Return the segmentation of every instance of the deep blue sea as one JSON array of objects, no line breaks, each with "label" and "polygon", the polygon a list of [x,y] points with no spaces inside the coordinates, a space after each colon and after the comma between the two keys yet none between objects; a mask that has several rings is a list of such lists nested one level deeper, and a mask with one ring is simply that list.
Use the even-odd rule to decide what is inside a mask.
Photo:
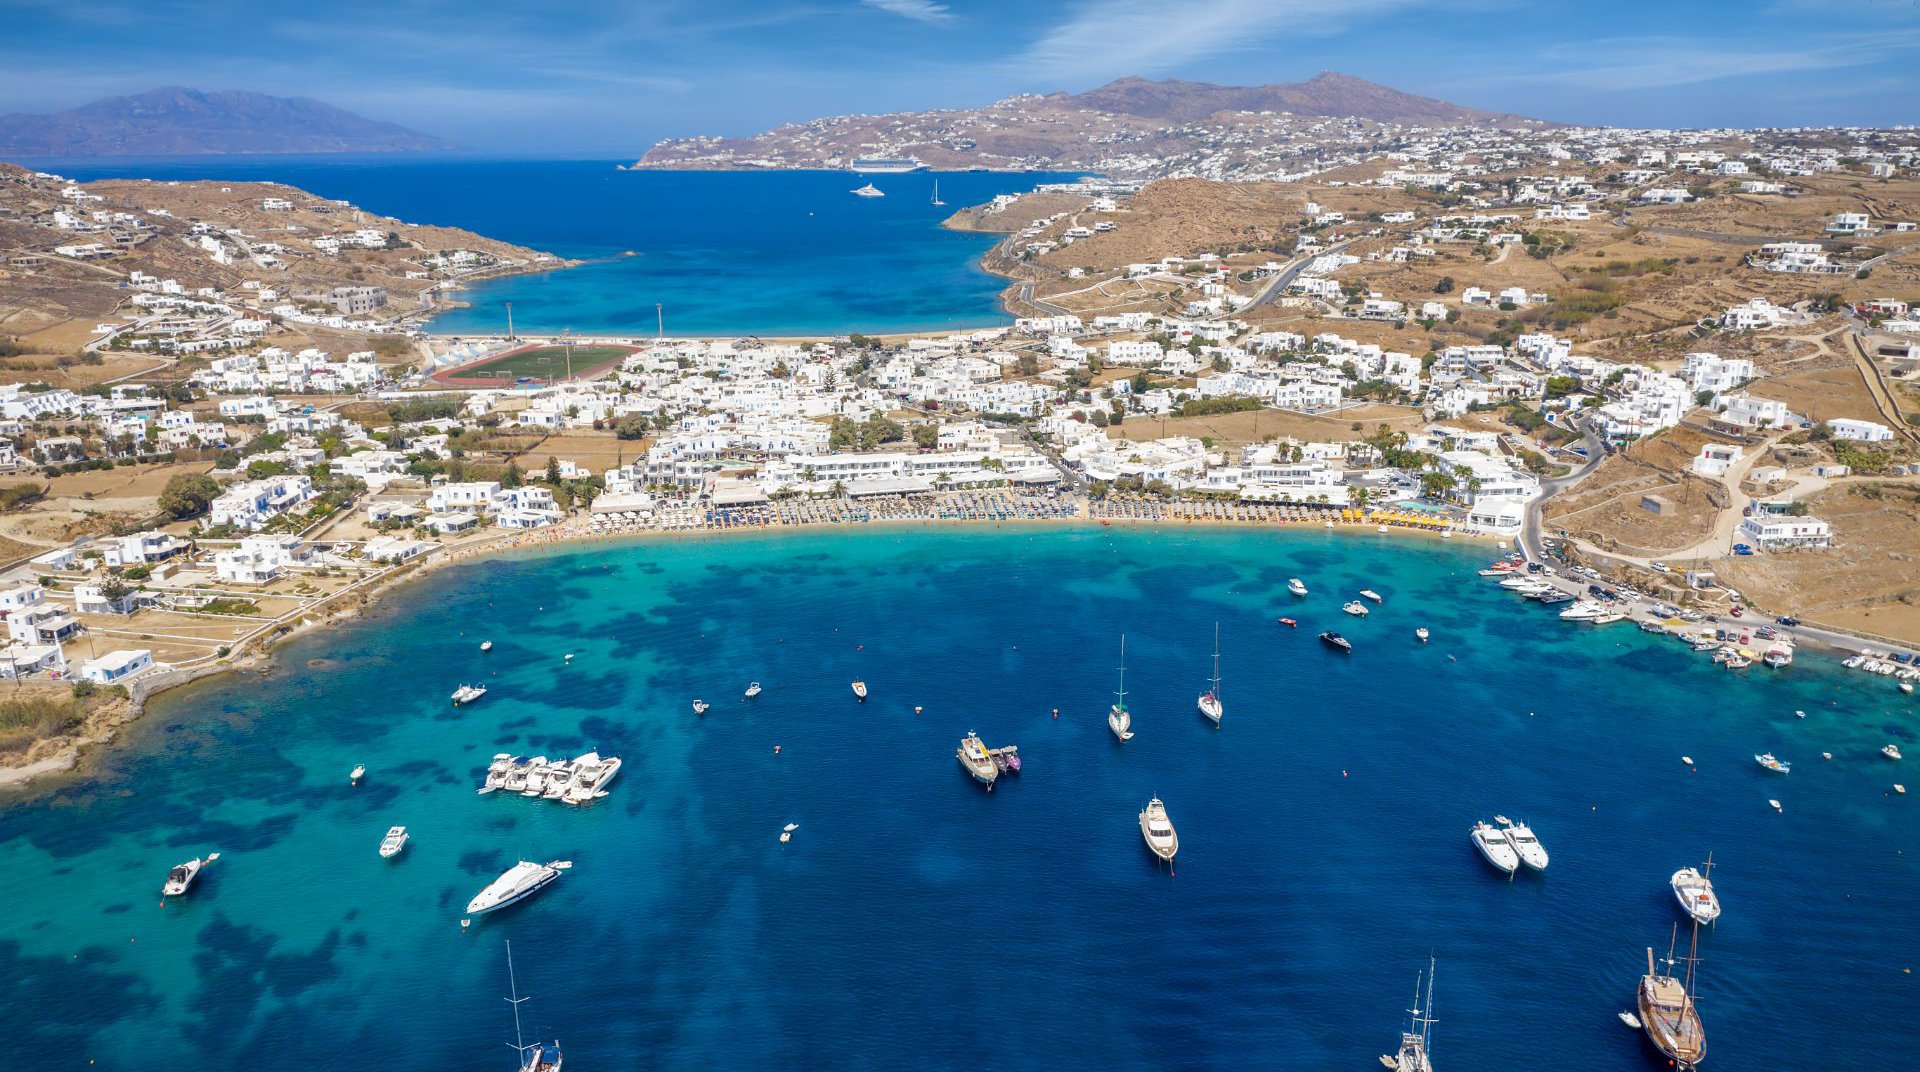
[{"label": "deep blue sea", "polygon": [[[380,155],[153,158],[34,163],[72,178],[217,179],[282,182],[413,223],[455,226],[588,263],[577,268],[479,283],[459,295],[469,306],[446,313],[431,325],[438,334],[505,333],[507,301],[519,331],[653,335],[661,320],[673,335],[820,335],[966,328],[1010,323],[996,297],[1007,281],[984,272],[977,263],[996,237],[945,230],[938,223],[958,208],[1073,176],[1042,173],[918,173],[861,177],[842,172],[624,172],[611,161],[505,161]],[[869,179],[888,196],[870,200],[849,193]],[[947,208],[930,205],[935,181]]]},{"label": "deep blue sea", "polygon": [[[1920,957],[1920,795],[1889,795],[1904,768],[1876,754],[1889,739],[1914,745],[1914,700],[1810,652],[1788,670],[1730,672],[1629,626],[1572,626],[1475,578],[1488,546],[1347,533],[1022,526],[666,538],[533,551],[455,566],[387,596],[370,618],[288,643],[272,669],[165,694],[87,780],[0,809],[0,978],[8,979],[9,1068],[511,1069],[503,939],[512,941],[529,1029],[564,1042],[570,1069],[1364,1069],[1396,1044],[1417,971],[1437,957],[1435,1060],[1441,1069],[1550,1068],[1637,1072],[1665,1067],[1616,1017],[1678,918],[1667,876],[1712,854],[1725,918],[1701,939],[1700,998],[1714,1069],[1885,1069],[1911,1066]],[[493,752],[573,754],[594,747],[627,761],[610,797],[583,809],[472,791]],[[1469,847],[1468,825],[1499,812],[1531,820],[1553,857],[1545,875],[1498,876]],[[577,865],[535,900],[459,928],[466,899],[520,856]],[[953,750],[967,730],[1020,748],[1026,770],[988,795],[959,769]],[[1138,836],[1136,812],[1157,793],[1182,835],[1177,876],[1155,865]],[[1124,632],[1136,738],[1116,745],[1103,722]],[[157,890],[169,866],[212,850],[224,854],[187,898],[163,908]],[[1225,721],[1216,731],[1195,713],[1217,622],[1223,652]],[[476,707],[452,710],[446,694],[470,678],[494,690]],[[1362,586],[1386,597],[1365,621],[1338,610]],[[374,852],[394,822],[415,836],[397,861]],[[1357,644],[1345,658],[1314,641],[1330,625]],[[1754,766],[1763,749],[1795,763],[1785,778]]]}]

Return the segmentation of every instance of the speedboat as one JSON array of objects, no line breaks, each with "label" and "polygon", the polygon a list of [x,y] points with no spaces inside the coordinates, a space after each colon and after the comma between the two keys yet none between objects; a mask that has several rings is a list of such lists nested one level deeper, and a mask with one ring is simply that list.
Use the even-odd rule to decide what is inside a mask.
[{"label": "speedboat", "polygon": [[761,684],[757,681],[752,681],[744,693],[744,699],[750,700],[760,695],[763,690]]},{"label": "speedboat", "polygon": [[1297,578],[1290,578],[1287,583],[1287,588],[1290,593],[1298,597],[1304,597],[1308,595],[1308,588]]},{"label": "speedboat", "polygon": [[465,907],[469,915],[485,914],[507,907],[531,896],[556,880],[562,871],[570,869],[572,865],[570,861],[554,861],[544,864],[527,861],[520,861],[483,889]]},{"label": "speedboat", "polygon": [[868,688],[865,682],[861,680],[856,680],[851,683],[851,688],[854,694],[859,700],[864,701],[868,696]]},{"label": "speedboat", "polygon": [[1476,847],[1486,860],[1504,873],[1511,875],[1520,867],[1520,858],[1500,827],[1481,821],[1471,827],[1470,836]]},{"label": "speedboat", "polygon": [[1677,870],[1670,879],[1670,885],[1678,904],[1695,922],[1706,924],[1714,924],[1721,912],[1721,907],[1709,877],[1711,865],[1709,860],[1706,873],[1690,866]]},{"label": "speedboat", "polygon": [[1890,743],[1881,749],[1881,753],[1888,758],[1894,760],[1901,760],[1903,757],[1901,751],[1896,744]]},{"label": "speedboat", "polygon": [[381,858],[391,858],[398,855],[404,848],[409,838],[406,827],[402,825],[391,826],[381,843],[378,851]]},{"label": "speedboat", "polygon": [[1350,653],[1352,649],[1351,643],[1341,635],[1333,631],[1326,631],[1319,634],[1319,639],[1326,645],[1346,653]]},{"label": "speedboat", "polygon": [[1549,857],[1543,846],[1527,824],[1510,822],[1502,824],[1506,838],[1516,853],[1521,863],[1534,871],[1543,871],[1547,868]]},{"label": "speedboat", "polygon": [[1790,763],[1779,760],[1770,753],[1762,753],[1754,757],[1757,764],[1770,771],[1783,774],[1790,774]]},{"label": "speedboat", "polygon": [[1172,863],[1178,849],[1178,839],[1177,834],[1167,815],[1164,805],[1160,799],[1155,796],[1139,814],[1139,822],[1143,837],[1148,847],[1159,859]]},{"label": "speedboat", "polygon": [[163,896],[177,896],[185,894],[193,884],[204,867],[218,859],[220,853],[211,853],[203,859],[197,858],[176,866],[170,870],[163,886]]},{"label": "speedboat", "polygon": [[1362,589],[1359,593],[1360,596],[1375,603],[1383,603],[1383,598],[1376,592],[1370,589]]},{"label": "speedboat", "polygon": [[512,793],[523,793],[526,789],[534,771],[544,768],[548,761],[546,756],[536,756],[522,764],[516,765],[509,770],[502,786],[504,791]]},{"label": "speedboat", "polygon": [[457,706],[474,702],[483,697],[488,691],[486,687],[467,684],[462,684],[452,694],[452,703]]},{"label": "speedboat", "polygon": [[479,649],[483,652],[487,652],[491,651],[493,647],[493,643],[490,639],[482,642]]},{"label": "speedboat", "polygon": [[1276,620],[1278,624],[1281,624],[1291,628],[1297,628],[1297,621],[1289,617],[1281,617]]},{"label": "speedboat", "polygon": [[1416,628],[1415,635],[1420,641],[1425,642],[1430,638],[1430,632],[1425,626]]},{"label": "speedboat", "polygon": [[711,705],[700,699],[695,699],[692,703],[692,710],[697,715],[703,714],[709,709]]},{"label": "speedboat", "polygon": [[999,775],[998,765],[981,739],[971,731],[962,741],[956,751],[957,759],[970,776],[990,789]]},{"label": "speedboat", "polygon": [[357,786],[366,773],[366,769],[364,764],[358,764],[350,772],[350,784]]},{"label": "speedboat", "polygon": [[607,788],[617,775],[622,765],[620,757],[602,757],[596,752],[589,752],[575,760],[573,777],[559,798],[563,803],[576,805],[607,795]]},{"label": "speedboat", "polygon": [[1350,601],[1343,605],[1343,610],[1347,613],[1359,617],[1364,617],[1369,614],[1369,610],[1365,603],[1357,601]]},{"label": "speedboat", "polygon": [[797,830],[799,824],[790,822],[784,826],[780,834],[779,839],[781,843],[789,843],[793,832]]}]

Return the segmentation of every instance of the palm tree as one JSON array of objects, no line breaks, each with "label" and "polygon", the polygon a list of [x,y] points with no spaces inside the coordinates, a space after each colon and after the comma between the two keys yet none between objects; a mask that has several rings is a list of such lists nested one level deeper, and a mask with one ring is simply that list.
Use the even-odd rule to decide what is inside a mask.
[{"label": "palm tree", "polygon": [[831,487],[831,493],[834,498],[842,498],[846,496],[846,484],[840,480],[835,480]]}]

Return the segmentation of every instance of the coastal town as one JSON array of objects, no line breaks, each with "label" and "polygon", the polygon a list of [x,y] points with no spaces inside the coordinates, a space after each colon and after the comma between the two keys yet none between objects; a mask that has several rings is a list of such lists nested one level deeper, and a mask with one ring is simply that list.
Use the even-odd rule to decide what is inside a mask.
[{"label": "coastal town", "polygon": [[[246,646],[346,609],[387,577],[482,546],[623,534],[851,523],[1062,519],[1344,526],[1488,539],[1711,613],[1750,604],[1822,623],[1858,651],[1911,643],[1919,584],[1906,543],[1920,491],[1920,320],[1913,301],[1920,272],[1920,145],[1902,131],[1644,132],[1553,129],[1491,146],[1443,136],[1389,155],[1370,172],[1281,183],[1059,182],[959,212],[949,225],[1002,232],[988,263],[1013,278],[1006,300],[1024,314],[1005,327],[894,337],[682,339],[641,335],[442,339],[417,330],[417,315],[471,274],[552,262],[470,236],[434,249],[296,191],[222,188],[203,218],[204,184],[81,184],[16,169],[3,176],[12,233],[50,236],[8,251],[8,272],[31,283],[83,275],[87,325],[58,386],[33,371],[0,388],[0,465],[10,471],[6,676],[121,684],[223,665]],[[414,298],[393,304],[353,251],[397,256]],[[329,290],[284,281],[296,264],[351,269]],[[102,495],[124,471],[142,493]],[[253,231],[220,225],[243,209]]]}]

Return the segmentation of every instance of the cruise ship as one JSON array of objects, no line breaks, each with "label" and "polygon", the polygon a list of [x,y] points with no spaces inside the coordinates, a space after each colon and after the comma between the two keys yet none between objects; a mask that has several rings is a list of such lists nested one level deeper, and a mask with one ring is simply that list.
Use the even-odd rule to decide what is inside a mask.
[{"label": "cruise ship", "polygon": [[970,732],[962,741],[956,753],[959,762],[971,777],[991,789],[998,776],[998,766],[982,740],[974,733]]},{"label": "cruise ship", "polygon": [[1721,913],[1721,906],[1710,880],[1712,861],[1710,855],[1703,871],[1687,866],[1675,872],[1669,881],[1676,900],[1682,909],[1697,923],[1713,924]]},{"label": "cruise ship", "polygon": [[1417,976],[1413,1007],[1409,1010],[1411,1014],[1409,1029],[1404,1032],[1399,1049],[1394,1056],[1381,1055],[1380,1063],[1393,1072],[1433,1072],[1430,1056],[1430,1035],[1434,1020],[1431,1015],[1434,962],[1431,957],[1429,967],[1425,975],[1425,999],[1422,1003],[1422,979]]},{"label": "cruise ship", "polygon": [[854,159],[848,170],[863,174],[894,174],[911,172],[923,169],[925,165],[915,157],[898,158],[867,157]]},{"label": "cruise ship", "polygon": [[567,861],[553,861],[544,865],[528,861],[520,861],[483,889],[465,907],[469,915],[485,914],[507,907],[531,896],[556,880],[562,871],[573,866]]}]

